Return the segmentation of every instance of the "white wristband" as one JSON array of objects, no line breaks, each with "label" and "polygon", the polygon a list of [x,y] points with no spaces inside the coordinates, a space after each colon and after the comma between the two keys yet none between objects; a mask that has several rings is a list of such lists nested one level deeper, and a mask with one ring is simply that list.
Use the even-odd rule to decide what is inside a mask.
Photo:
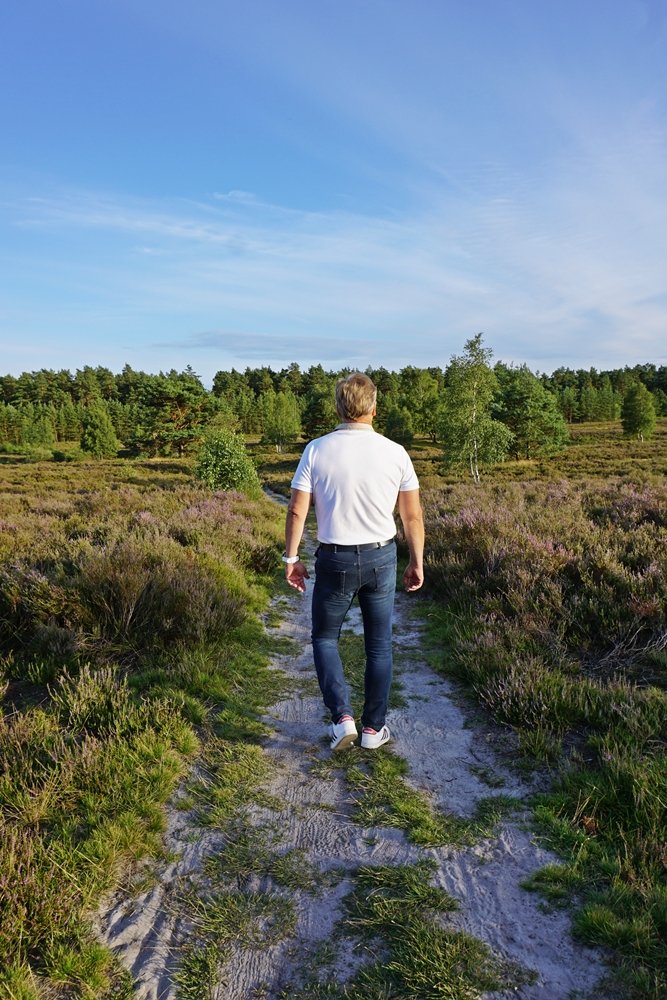
[{"label": "white wristband", "polygon": [[299,561],[299,555],[292,556],[288,556],[284,553],[281,557],[282,561],[287,564],[294,564]]}]

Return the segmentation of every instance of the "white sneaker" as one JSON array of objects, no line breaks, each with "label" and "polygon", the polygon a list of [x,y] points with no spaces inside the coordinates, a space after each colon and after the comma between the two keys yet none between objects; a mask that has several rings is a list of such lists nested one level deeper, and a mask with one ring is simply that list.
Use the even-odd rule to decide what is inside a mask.
[{"label": "white sneaker", "polygon": [[391,734],[388,727],[384,726],[380,731],[372,733],[362,732],[361,743],[362,748],[369,749],[376,749],[388,742],[391,738]]},{"label": "white sneaker", "polygon": [[329,728],[330,742],[330,747],[332,751],[340,751],[348,748],[356,742],[358,734],[356,724],[353,719],[348,719],[335,724],[331,724]]}]

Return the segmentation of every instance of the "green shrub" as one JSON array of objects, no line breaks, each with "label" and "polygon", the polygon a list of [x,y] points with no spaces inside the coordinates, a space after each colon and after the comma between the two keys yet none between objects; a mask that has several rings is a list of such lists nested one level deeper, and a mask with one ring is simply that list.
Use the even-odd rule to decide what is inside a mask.
[{"label": "green shrub", "polygon": [[[175,481],[172,462],[166,489],[155,489],[156,463],[146,463],[153,480],[145,488],[114,482],[115,476],[137,475],[137,466],[101,462],[80,467],[50,465],[33,485],[22,469],[19,481],[23,494],[9,490],[3,497],[0,525],[0,651],[11,652],[26,665],[41,660],[47,673],[56,665],[56,676],[66,664],[77,667],[83,661],[118,654],[126,664],[149,652],[205,641],[219,641],[252,609],[262,603],[264,582],[258,579],[276,568],[279,534],[276,507],[263,497],[250,501],[246,495],[233,491],[213,493]],[[87,485],[92,471],[96,480],[93,488],[76,488],[62,492],[70,481]],[[49,492],[38,493],[43,476],[51,480]],[[113,472],[111,489],[106,479]]]},{"label": "green shrub", "polygon": [[132,696],[126,678],[119,675],[118,669],[110,664],[96,669],[86,663],[75,677],[66,671],[62,673],[59,684],[50,690],[52,705],[59,714],[62,726],[72,731],[101,736],[128,732],[141,727],[142,721],[138,703]]},{"label": "green shrub", "polygon": [[85,460],[87,457],[82,449],[78,448],[72,448],[67,450],[53,449],[52,458],[54,462],[79,462]]},{"label": "green shrub", "polygon": [[218,640],[242,621],[245,613],[242,599],[225,586],[221,570],[173,541],[161,539],[159,543],[128,539],[92,550],[81,562],[77,583],[81,602],[89,614],[88,629],[120,652],[136,655],[152,650]]},{"label": "green shrub", "polygon": [[6,647],[44,653],[73,651],[75,644],[75,624],[80,618],[76,592],[64,582],[41,570],[20,561],[10,565],[0,566],[0,641]]},{"label": "green shrub", "polygon": [[35,831],[8,826],[0,821],[0,967],[7,967],[19,957],[35,959],[52,938],[54,923],[64,936],[76,922],[82,902],[80,889],[74,880],[63,880],[60,874],[58,860],[50,853],[42,835]]},{"label": "green shrub", "polygon": [[232,431],[218,430],[207,435],[203,442],[197,457],[194,472],[195,476],[213,490],[238,490],[250,496],[260,496],[261,488],[256,469],[247,453],[243,439]]},{"label": "green shrub", "polygon": [[104,405],[100,404],[88,407],[83,411],[81,422],[82,429],[80,442],[81,450],[88,453],[94,458],[98,459],[115,457],[120,447],[109,413]]}]

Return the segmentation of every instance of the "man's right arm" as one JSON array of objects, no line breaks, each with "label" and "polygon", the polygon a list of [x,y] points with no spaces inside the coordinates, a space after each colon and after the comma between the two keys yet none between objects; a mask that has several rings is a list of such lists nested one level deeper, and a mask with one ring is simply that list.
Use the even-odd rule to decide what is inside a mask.
[{"label": "man's right arm", "polygon": [[399,513],[409,551],[410,560],[403,576],[404,587],[408,591],[415,591],[422,586],[424,579],[423,561],[424,539],[424,524],[418,489],[399,492],[398,499]]},{"label": "man's right arm", "polygon": [[[297,555],[299,546],[301,542],[306,519],[311,502],[311,493],[292,488],[291,498],[287,510],[285,528],[285,552],[287,557],[293,557]],[[306,568],[301,560],[285,565],[286,580],[289,585],[300,592],[305,592],[305,580],[310,578]]]}]

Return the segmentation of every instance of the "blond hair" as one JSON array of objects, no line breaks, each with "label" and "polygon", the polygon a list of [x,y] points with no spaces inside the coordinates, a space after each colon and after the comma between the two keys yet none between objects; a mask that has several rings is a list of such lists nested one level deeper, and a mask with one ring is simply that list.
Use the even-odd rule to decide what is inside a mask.
[{"label": "blond hair", "polygon": [[373,382],[366,374],[356,372],[338,380],[335,391],[336,401],[336,410],[341,420],[352,421],[371,413],[376,403],[377,390]]}]

